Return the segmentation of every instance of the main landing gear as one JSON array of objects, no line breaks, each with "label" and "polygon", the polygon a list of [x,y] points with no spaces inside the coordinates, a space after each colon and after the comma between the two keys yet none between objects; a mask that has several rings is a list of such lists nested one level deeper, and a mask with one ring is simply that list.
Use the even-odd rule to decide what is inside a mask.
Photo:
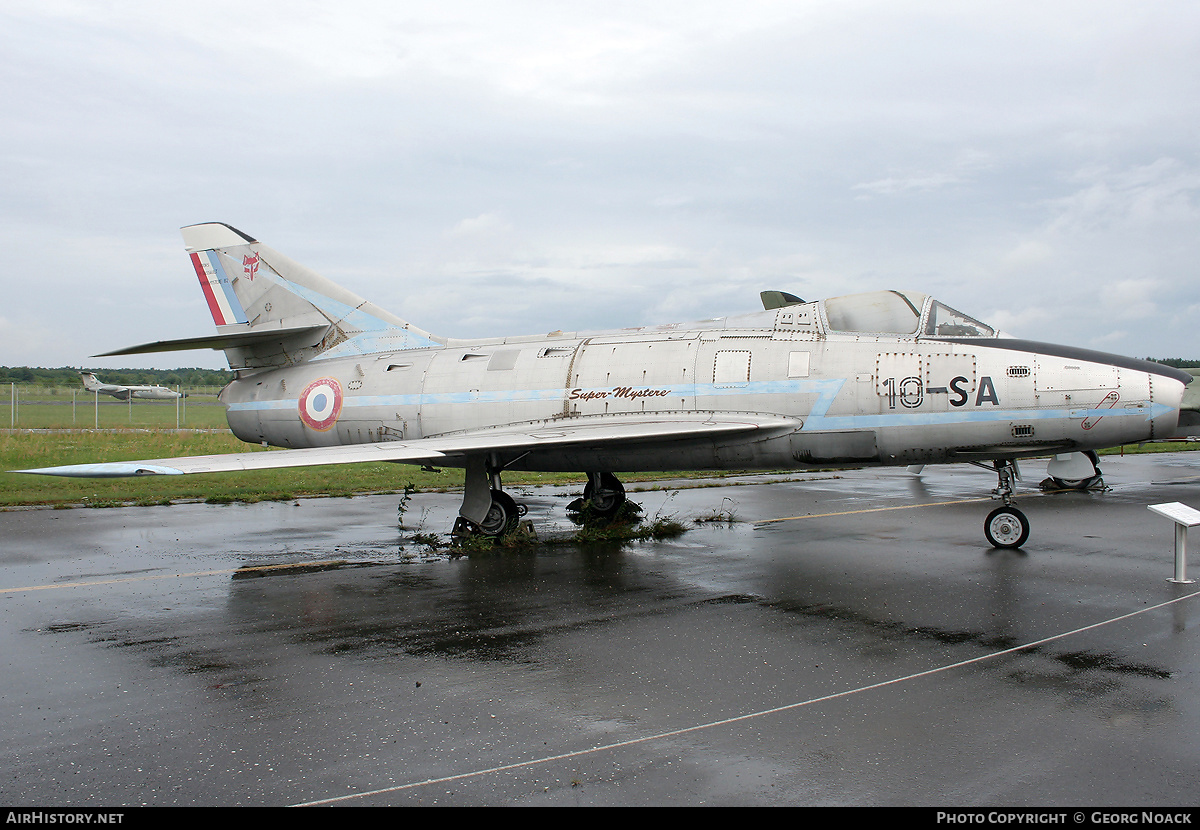
[{"label": "main landing gear", "polygon": [[[463,502],[452,532],[454,536],[479,535],[498,538],[521,524],[521,518],[527,514],[527,506],[518,503],[502,489],[500,478],[501,468],[494,458],[471,458],[467,460]],[[625,490],[618,479],[609,472],[590,472],[582,499],[572,504],[568,509],[587,505],[590,517],[607,519],[617,514],[626,502]]]},{"label": "main landing gear", "polygon": [[1087,451],[1057,455],[1048,463],[1048,477],[1039,484],[1043,490],[1073,490],[1104,489],[1102,473],[1098,465],[1099,461],[1096,451]]},{"label": "main landing gear", "polygon": [[1014,460],[998,460],[992,463],[999,479],[998,486],[992,492],[992,499],[1002,499],[1004,504],[989,513],[984,523],[984,532],[988,542],[997,548],[1019,548],[1028,540],[1030,527],[1027,517],[1018,509],[1011,504],[1014,479],[1019,478],[1019,472]]},{"label": "main landing gear", "polygon": [[488,511],[483,520],[477,527],[480,534],[493,537],[501,535],[515,522],[528,511],[525,505],[520,505],[510,496],[501,489],[490,489],[491,502]]},{"label": "main landing gear", "polygon": [[502,489],[500,478],[501,467],[494,459],[479,457],[467,458],[463,505],[452,529],[452,536],[480,535],[497,538],[516,526],[527,511],[526,505],[520,505]]},{"label": "main landing gear", "polygon": [[584,489],[583,502],[590,505],[591,516],[598,518],[607,519],[616,515],[626,501],[625,491],[621,483],[613,474],[605,472],[590,472]]}]

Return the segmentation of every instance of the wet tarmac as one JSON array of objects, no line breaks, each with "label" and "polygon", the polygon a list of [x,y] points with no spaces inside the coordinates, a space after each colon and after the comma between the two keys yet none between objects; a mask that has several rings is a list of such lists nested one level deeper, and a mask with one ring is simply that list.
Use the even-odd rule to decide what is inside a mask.
[{"label": "wet tarmac", "polygon": [[[804,476],[806,480],[635,493],[647,515],[737,519],[696,524],[679,539],[611,548],[556,544],[504,555],[451,559],[411,541],[414,533],[447,531],[458,505],[455,494],[414,495],[398,529],[396,495],[241,505],[21,511],[0,513],[0,720],[0,803],[12,806],[257,805],[675,805],[1194,806],[1200,796],[1199,585],[1172,584],[1173,527],[1145,506],[1177,500],[1200,508],[1200,453],[1104,459],[1108,492],[1040,494],[1041,463],[1027,463],[1018,501],[1034,526],[1024,551],[990,550],[981,533],[995,476],[968,466],[929,469],[918,479],[899,469]],[[568,489],[515,490],[544,537],[564,533]]]}]

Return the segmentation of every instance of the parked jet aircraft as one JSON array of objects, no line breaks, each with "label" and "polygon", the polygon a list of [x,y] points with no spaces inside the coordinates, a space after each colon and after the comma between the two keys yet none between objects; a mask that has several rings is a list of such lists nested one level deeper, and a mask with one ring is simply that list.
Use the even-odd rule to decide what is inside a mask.
[{"label": "parked jet aircraft", "polygon": [[155,400],[169,400],[181,397],[180,393],[161,386],[126,386],[111,384],[107,384],[100,382],[94,373],[80,372],[83,385],[87,391],[110,395],[124,401],[131,398]]},{"label": "parked jet aircraft", "polygon": [[782,292],[763,292],[764,311],[691,323],[606,331],[458,340],[432,335],[356,296],[230,226],[211,222],[182,229],[187,251],[218,330],[215,336],[156,342],[108,353],[118,355],[198,348],[224,349],[236,377],[221,393],[232,431],[244,441],[287,448],[279,451],[48,468],[24,472],[88,477],[191,473],[374,461],[456,466],[465,469],[465,492],[456,529],[500,535],[520,510],[500,484],[504,470],[585,471],[585,496],[600,513],[616,511],[625,495],[615,473],[650,470],[788,468],[969,462],[993,469],[1000,481],[992,496],[1004,502],[985,519],[985,536],[995,546],[1020,547],[1029,535],[1028,519],[1010,503],[1017,458],[1055,454],[1049,473],[1066,485],[1085,486],[1098,477],[1094,449],[1171,436],[1182,426],[1200,423],[1197,406],[1182,404],[1190,374],[1159,364],[1087,350],[1003,337],[990,327],[922,293],[881,291],[809,302]]}]

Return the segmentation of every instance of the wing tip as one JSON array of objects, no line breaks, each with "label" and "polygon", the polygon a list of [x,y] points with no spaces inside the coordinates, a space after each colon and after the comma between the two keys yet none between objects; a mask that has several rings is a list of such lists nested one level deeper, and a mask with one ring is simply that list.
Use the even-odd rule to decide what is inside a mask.
[{"label": "wing tip", "polygon": [[134,462],[112,462],[92,464],[70,465],[57,467],[11,470],[12,473],[85,478],[99,478],[132,477],[148,475],[182,475],[183,471],[178,469],[161,465],[141,464]]}]

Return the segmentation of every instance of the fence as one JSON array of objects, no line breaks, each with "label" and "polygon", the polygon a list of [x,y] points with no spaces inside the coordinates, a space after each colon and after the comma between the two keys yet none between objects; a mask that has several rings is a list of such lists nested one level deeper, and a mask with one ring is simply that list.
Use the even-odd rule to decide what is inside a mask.
[{"label": "fence", "polygon": [[79,387],[59,387],[8,384],[0,387],[0,427],[29,429],[148,428],[166,429],[179,428],[205,429],[226,428],[225,407],[215,398],[221,387],[177,387],[174,391],[182,392],[185,397],[162,401],[133,398],[125,402],[104,394],[90,392]]}]

